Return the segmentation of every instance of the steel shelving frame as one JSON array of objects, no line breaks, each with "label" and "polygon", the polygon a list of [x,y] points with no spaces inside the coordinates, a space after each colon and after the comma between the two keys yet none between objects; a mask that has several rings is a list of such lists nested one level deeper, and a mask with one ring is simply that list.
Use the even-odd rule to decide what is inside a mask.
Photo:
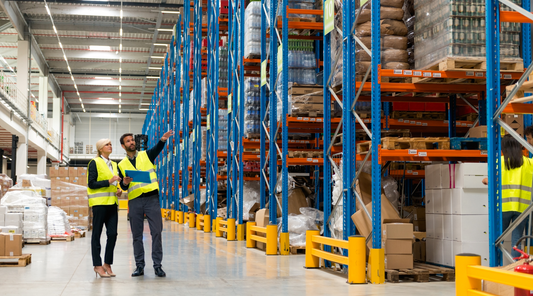
[{"label": "steel shelving frame", "polygon": [[[182,132],[183,138],[182,149],[182,153],[183,160],[181,170],[181,177],[182,179],[181,184],[182,192],[181,196],[185,197],[189,196],[189,162],[191,155],[189,155],[189,137],[190,133],[189,120],[189,111],[190,85],[190,61],[191,57],[190,36],[190,1],[184,1],[184,14],[182,23],[183,47],[183,54],[181,57],[183,65],[183,70],[182,74],[183,84],[180,88],[183,105]],[[189,210],[187,206],[183,205],[183,210],[185,213]],[[179,47],[178,50],[182,50]]]},{"label": "steel shelving frame", "polygon": [[[218,133],[219,127],[218,123],[219,109],[219,97],[218,93],[219,81],[219,24],[220,4],[218,0],[208,0],[207,8],[208,20],[208,37],[207,54],[208,58],[207,65],[207,134],[206,177],[206,212],[210,219],[214,219],[217,217],[218,197]],[[209,225],[215,225],[214,222]]]},{"label": "steel shelving frame", "polygon": [[202,7],[201,2],[198,2],[193,6],[194,10],[193,50],[193,116],[193,140],[192,147],[193,151],[192,156],[192,192],[194,196],[194,211],[197,215],[200,214],[201,198],[200,188],[201,178],[201,166],[200,162],[201,158],[202,131],[201,124],[202,120],[201,115],[202,95],[201,91],[202,85],[202,52],[201,48],[202,38]]},{"label": "steel shelving frame", "polygon": [[244,116],[244,20],[245,4],[244,0],[229,0],[228,25],[228,62],[229,66],[228,79],[228,155],[227,162],[228,168],[227,191],[227,219],[234,219],[237,226],[236,240],[244,240],[243,207],[243,164]]}]

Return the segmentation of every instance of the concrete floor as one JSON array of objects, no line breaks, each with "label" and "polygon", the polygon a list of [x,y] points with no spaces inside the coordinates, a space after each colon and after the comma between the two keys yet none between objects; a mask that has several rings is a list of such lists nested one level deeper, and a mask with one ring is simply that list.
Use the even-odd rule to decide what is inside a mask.
[{"label": "concrete floor", "polygon": [[164,251],[163,268],[167,274],[167,278],[156,278],[153,271],[150,250],[151,241],[147,223],[145,225],[145,249],[147,256],[144,277],[132,278],[130,275],[135,268],[131,235],[125,212],[121,210],[119,224],[119,237],[117,243],[113,268],[117,278],[95,278],[92,265],[90,250],[90,235],[72,242],[52,242],[49,246],[35,245],[26,245],[22,253],[32,253],[32,263],[26,267],[18,268],[0,268],[0,290],[2,295],[71,295],[75,296],[88,295],[232,295],[270,296],[279,294],[286,295],[394,295],[398,296],[415,295],[435,296],[455,294],[454,283],[439,282],[421,283],[408,283],[377,285],[347,285],[345,277],[320,270],[307,270],[303,268],[305,256],[266,256],[259,249],[247,250],[244,242],[228,242],[224,239],[216,239],[213,234],[207,234],[187,228],[174,222],[165,221],[163,236]]}]

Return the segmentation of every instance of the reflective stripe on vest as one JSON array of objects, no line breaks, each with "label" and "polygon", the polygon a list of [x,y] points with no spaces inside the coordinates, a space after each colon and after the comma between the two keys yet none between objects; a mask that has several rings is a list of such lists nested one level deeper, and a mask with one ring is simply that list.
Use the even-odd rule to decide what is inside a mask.
[{"label": "reflective stripe on vest", "polygon": [[522,191],[532,192],[532,188],[530,186],[522,185],[502,185],[502,190],[524,190]]},{"label": "reflective stripe on vest", "polygon": [[130,200],[136,198],[142,194],[156,190],[159,190],[159,186],[155,169],[153,164],[148,157],[146,151],[141,151],[137,153],[136,162],[135,168],[127,157],[120,162],[118,166],[123,176],[126,176],[126,170],[137,170],[149,172],[150,176],[151,183],[147,183],[131,182],[128,191],[128,199]]},{"label": "reflective stripe on vest", "polygon": [[[100,205],[109,205],[118,204],[118,200],[116,195],[117,187],[113,185],[109,185],[111,186],[96,189],[92,189],[87,187],[89,202],[89,207]],[[111,179],[113,176],[118,175],[117,163],[112,162],[113,171],[112,173],[107,164],[101,157],[97,157],[90,161],[94,161],[97,167],[98,175],[97,181],[103,181]]]}]

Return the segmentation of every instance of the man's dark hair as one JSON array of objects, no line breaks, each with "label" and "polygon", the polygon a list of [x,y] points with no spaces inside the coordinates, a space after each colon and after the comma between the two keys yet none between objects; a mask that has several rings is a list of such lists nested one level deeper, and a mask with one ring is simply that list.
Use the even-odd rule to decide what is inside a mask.
[{"label": "man's dark hair", "polygon": [[524,134],[527,136],[529,136],[533,137],[533,125],[528,127],[524,130]]},{"label": "man's dark hair", "polygon": [[124,145],[124,138],[130,136],[134,137],[133,136],[133,134],[131,133],[125,133],[127,134],[123,134],[120,138],[120,141],[121,145]]}]

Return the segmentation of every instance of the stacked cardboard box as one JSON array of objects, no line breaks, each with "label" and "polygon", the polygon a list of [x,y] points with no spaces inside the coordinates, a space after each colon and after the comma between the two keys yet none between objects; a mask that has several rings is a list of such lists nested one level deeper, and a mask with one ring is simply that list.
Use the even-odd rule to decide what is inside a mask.
[{"label": "stacked cardboard box", "polygon": [[59,207],[64,210],[69,218],[70,226],[76,226],[83,229],[89,229],[89,209],[87,191],[87,186],[78,184],[86,184],[86,168],[69,168],[72,170],[67,170],[71,174],[67,177],[58,177],[52,178],[52,205]]},{"label": "stacked cardboard box", "polygon": [[425,199],[426,207],[427,253],[427,261],[448,266],[454,266],[455,255],[461,253],[474,253],[482,255],[482,265],[487,265],[489,255],[488,232],[488,194],[487,187],[481,183],[483,178],[487,177],[487,163],[463,163],[461,164],[439,164],[426,166],[426,195]]},{"label": "stacked cardboard box", "polygon": [[9,233],[9,234],[4,233],[0,233],[0,256],[21,256],[22,254],[22,235],[18,234]]},{"label": "stacked cardboard box", "polygon": [[4,174],[0,174],[0,199],[4,196],[7,191],[13,186],[13,182],[11,178]]},{"label": "stacked cardboard box", "polygon": [[407,207],[403,207],[403,217],[406,218],[410,218],[412,221],[413,226],[413,230],[417,232],[425,232],[426,230],[426,212],[424,207],[420,207],[406,206]]},{"label": "stacked cardboard box", "polygon": [[394,220],[385,220],[382,229],[382,246],[385,251],[385,269],[413,269],[413,225],[410,223],[394,223]]}]

